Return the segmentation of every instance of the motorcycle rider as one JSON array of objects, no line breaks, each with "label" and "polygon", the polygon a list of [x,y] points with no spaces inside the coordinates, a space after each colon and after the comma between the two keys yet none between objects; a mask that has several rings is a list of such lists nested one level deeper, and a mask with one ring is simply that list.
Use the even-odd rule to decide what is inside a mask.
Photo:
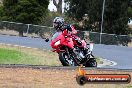
[{"label": "motorcycle rider", "polygon": [[[53,21],[53,26],[56,30],[56,32],[63,31],[67,29],[69,32],[67,33],[71,34],[70,33],[74,35],[78,33],[77,32],[74,27],[73,25],[67,24],[64,23],[64,18],[60,17],[55,17],[55,19]],[[74,36],[73,41],[77,41],[76,42],[80,47],[82,45],[81,40],[79,38],[75,37]]]},{"label": "motorcycle rider", "polygon": [[[73,37],[72,40],[74,43],[75,41],[78,46],[82,46],[83,43],[82,42],[80,38],[74,35],[78,33],[77,32],[74,27],[73,25],[69,24],[65,24],[64,22],[64,18],[60,17],[55,17],[55,19],[53,21],[53,26],[56,30],[56,32],[64,31],[65,30],[70,31],[68,32],[70,36],[71,33]],[[85,58],[87,56],[88,48],[87,47],[83,47],[84,49],[83,48],[84,55],[80,54],[82,55],[79,55],[80,56],[83,58]],[[73,48],[73,52],[77,55],[77,59],[78,57],[78,50],[74,47]]]}]

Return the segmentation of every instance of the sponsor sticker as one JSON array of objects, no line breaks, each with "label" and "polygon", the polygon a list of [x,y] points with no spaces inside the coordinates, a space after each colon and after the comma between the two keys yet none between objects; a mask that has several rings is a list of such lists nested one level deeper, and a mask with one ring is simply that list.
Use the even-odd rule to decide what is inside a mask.
[{"label": "sponsor sticker", "polygon": [[126,84],[131,82],[131,76],[128,74],[87,74],[85,70],[83,69],[81,69],[81,66],[78,70],[78,73],[76,77],[76,80],[79,85],[83,85],[87,83],[98,83],[96,84],[101,83],[102,84],[103,83],[116,84],[117,83]]}]

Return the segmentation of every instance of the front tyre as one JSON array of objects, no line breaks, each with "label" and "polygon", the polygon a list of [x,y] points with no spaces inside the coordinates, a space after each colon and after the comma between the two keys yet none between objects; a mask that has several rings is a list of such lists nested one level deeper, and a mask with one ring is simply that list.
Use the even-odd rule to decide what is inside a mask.
[{"label": "front tyre", "polygon": [[77,65],[72,58],[73,57],[68,58],[68,54],[65,52],[60,52],[59,55],[59,59],[63,66],[77,66]]}]

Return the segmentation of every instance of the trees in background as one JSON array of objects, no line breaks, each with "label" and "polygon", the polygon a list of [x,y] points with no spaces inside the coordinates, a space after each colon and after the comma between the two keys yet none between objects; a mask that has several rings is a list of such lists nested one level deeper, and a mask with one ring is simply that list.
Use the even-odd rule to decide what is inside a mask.
[{"label": "trees in background", "polygon": [[[62,0],[3,0],[3,5],[4,6],[0,5],[0,20],[5,20],[10,21],[19,22],[27,24],[39,24],[43,25],[52,26],[52,20],[53,20],[55,16],[64,16],[67,22],[70,22],[76,25],[76,27],[82,30],[87,30],[91,31],[100,32],[101,18],[102,12],[103,0],[64,0],[65,2],[69,6],[63,15],[62,10]],[[103,32],[109,33],[120,34],[128,34],[128,29],[127,25],[129,18],[132,18],[132,1],[130,0],[106,0],[104,13],[104,17]],[[48,9],[49,1],[53,1],[53,3],[56,7],[57,8],[57,12],[50,12],[46,9]],[[22,30],[21,27],[14,30],[20,31],[19,32],[21,36],[23,32],[23,28]]]},{"label": "trees in background", "polygon": [[[5,0],[3,1],[3,5],[2,9],[5,10],[2,12],[4,12],[2,17],[1,20],[5,20],[10,21],[19,22],[27,24],[39,24],[41,21],[43,16],[46,16],[48,10],[49,0]],[[23,29],[21,29],[20,27],[16,29],[15,30],[19,32],[20,36],[23,36]]]},{"label": "trees in background", "polygon": [[58,13],[61,14],[62,14],[62,0],[53,0],[53,4],[56,6],[57,10]]},{"label": "trees in background", "polygon": [[[75,18],[79,21],[85,20],[84,17],[85,14],[88,14],[89,21],[88,19],[85,23],[86,27],[82,29],[88,30],[95,31],[99,32],[100,31],[101,19],[102,12],[103,0],[67,0],[65,1],[69,3],[69,9],[67,11],[68,16]],[[128,29],[127,25],[129,17],[128,14],[128,2],[129,4],[128,0],[106,0],[104,14],[104,21],[103,30],[104,28],[103,32],[118,34],[128,34],[127,28]]]},{"label": "trees in background", "polygon": [[50,10],[47,14],[47,16],[44,16],[42,21],[41,21],[40,25],[43,25],[51,27],[53,26],[53,19],[56,17],[61,16],[63,15],[57,12],[50,12]]},{"label": "trees in background", "polygon": [[128,7],[128,15],[131,20],[132,18],[132,0],[129,0]]},{"label": "trees in background", "polygon": [[128,15],[128,10],[127,12],[128,6],[128,0],[118,0],[120,1],[114,0],[106,0],[105,12],[104,19],[104,30],[103,32],[111,33],[116,34],[123,34],[121,35],[126,34],[128,34],[128,24],[127,26],[129,18]]},{"label": "trees in background", "polygon": [[[66,14],[70,17],[75,18],[81,23],[81,20],[83,24],[86,24],[82,26],[82,30],[97,31],[99,30],[99,25],[101,21],[101,13],[102,9],[101,11],[102,7],[102,0],[67,0],[66,2],[70,3],[69,4],[69,9],[68,9]],[[87,15],[88,20],[85,19],[85,15]]]}]

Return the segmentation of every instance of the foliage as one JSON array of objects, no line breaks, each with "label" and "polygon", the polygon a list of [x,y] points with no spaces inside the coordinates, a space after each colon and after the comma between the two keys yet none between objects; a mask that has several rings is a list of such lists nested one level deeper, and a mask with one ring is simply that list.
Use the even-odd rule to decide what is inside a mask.
[{"label": "foliage", "polygon": [[[82,24],[85,24],[84,29],[82,26],[82,29],[94,31],[100,31],[101,22],[102,18],[102,12],[103,0],[67,0],[65,1],[69,3],[69,9],[67,9],[67,13],[66,14],[70,17],[75,18],[80,21],[84,21],[84,18],[85,14],[88,14],[88,20]],[[104,28],[103,32],[119,34],[128,34],[127,28],[128,18],[129,18],[127,12],[128,14],[128,0],[119,0],[121,1],[115,0],[106,0],[104,14],[104,21],[103,30]]]},{"label": "foliage", "polygon": [[132,0],[129,0],[128,5],[128,14],[129,18],[131,18],[132,20]]},{"label": "foliage", "polygon": [[28,23],[38,24],[41,19],[42,16],[46,14],[46,11],[49,3],[48,0],[47,1],[39,0],[4,0],[3,5],[4,3],[4,7],[5,15],[8,17],[5,19],[9,19],[10,21],[14,21],[23,23],[30,24]]},{"label": "foliage", "polygon": [[[55,5],[57,9],[57,13],[62,14],[62,0],[57,0],[53,0],[53,4]],[[58,1],[58,3],[56,2]]]},{"label": "foliage", "polygon": [[119,0],[121,1],[113,0],[106,0],[105,17],[104,15],[104,30],[105,28],[104,32],[118,34],[127,34],[127,24],[129,19],[128,16],[127,12],[128,6],[128,1],[126,0]]},{"label": "foliage", "polygon": [[[4,0],[3,3],[4,17],[3,15],[2,20],[12,21],[17,22],[28,24],[39,24],[43,16],[47,14],[47,10],[49,2],[49,0]],[[16,28],[18,29],[14,29],[20,32],[19,33],[24,31],[22,30],[24,29],[22,29]]]},{"label": "foliage", "polygon": [[[90,29],[95,30],[98,26],[99,28],[98,23],[99,21],[100,23],[101,19],[101,9],[103,8],[99,8],[102,6],[102,0],[101,1],[99,0],[82,0],[84,1],[78,0],[70,0],[66,1],[69,2],[69,9],[66,14],[70,17],[76,18],[79,22],[83,21],[81,22],[86,25],[82,26],[83,31],[84,30],[88,29],[86,30],[92,30]],[[88,17],[87,16],[88,20],[86,20],[84,19],[85,15],[86,13]]]},{"label": "foliage", "polygon": [[79,24],[79,21],[75,18],[70,17],[66,16],[64,17],[65,21],[66,24],[70,24],[74,25],[75,29],[80,30],[78,29],[82,29],[81,28]]},{"label": "foliage", "polygon": [[129,18],[131,18],[132,20],[132,7],[128,7],[128,14]]},{"label": "foliage", "polygon": [[[86,10],[87,2],[86,1],[88,0],[82,0],[84,1],[78,0],[68,0],[65,2],[69,2],[69,10],[67,12],[68,16],[73,17],[74,17],[78,20],[81,20],[85,13],[87,13],[87,8]],[[83,10],[83,11],[82,12],[82,10]]]},{"label": "foliage", "polygon": [[55,17],[62,16],[60,13],[54,12],[48,12],[48,14],[47,15],[43,17],[43,19],[40,24],[43,25],[45,25],[51,27],[53,26],[53,20]]},{"label": "foliage", "polygon": [[3,8],[2,4],[1,6],[0,4],[0,20],[2,20],[2,17],[4,16],[3,12],[4,14]]}]

